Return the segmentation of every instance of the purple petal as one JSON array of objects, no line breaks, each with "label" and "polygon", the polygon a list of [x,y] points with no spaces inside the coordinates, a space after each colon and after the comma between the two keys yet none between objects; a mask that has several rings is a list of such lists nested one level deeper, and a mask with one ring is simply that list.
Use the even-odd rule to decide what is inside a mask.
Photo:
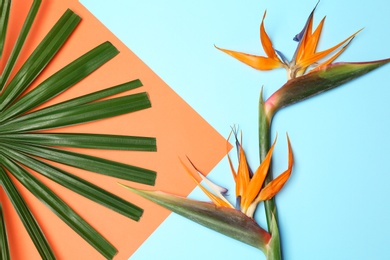
[{"label": "purple petal", "polygon": [[300,42],[306,30],[309,23],[312,18],[312,17],[314,14],[314,12],[316,8],[319,3],[319,0],[317,3],[310,14],[308,18],[304,27],[301,32],[296,35],[295,36],[293,39],[294,41],[299,42]]},{"label": "purple petal", "polygon": [[289,61],[283,53],[275,49],[275,51],[277,54],[281,59],[283,63],[288,64],[289,64]]}]

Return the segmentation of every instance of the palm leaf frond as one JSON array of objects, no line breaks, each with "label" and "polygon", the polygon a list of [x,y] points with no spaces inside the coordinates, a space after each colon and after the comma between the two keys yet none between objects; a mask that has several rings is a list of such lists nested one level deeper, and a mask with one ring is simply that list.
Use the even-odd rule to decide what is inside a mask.
[{"label": "palm leaf frond", "polygon": [[8,241],[8,236],[7,234],[5,221],[3,212],[3,208],[1,204],[0,205],[0,259],[3,260],[9,260],[10,258],[10,253]]},{"label": "palm leaf frond", "polygon": [[[52,164],[53,162],[108,176],[145,184],[154,185],[156,177],[155,171],[64,149],[62,148],[80,148],[131,151],[156,151],[156,138],[141,136],[127,136],[111,134],[68,133],[64,132],[48,133],[48,129],[59,128],[106,119],[150,108],[151,104],[147,93],[143,92],[132,94],[124,93],[143,86],[140,80],[134,80],[58,103],[54,99],[100,68],[104,64],[116,56],[120,52],[109,42],[104,42],[68,64],[40,83],[30,87],[62,48],[81,20],[79,16],[69,9],[64,13],[17,71],[15,65],[23,48],[27,44],[29,35],[41,4],[41,0],[34,0],[22,28],[8,57],[3,52],[8,28],[11,5],[11,0],[2,0],[0,4],[0,57],[7,60],[0,77],[0,178],[1,184],[38,251],[42,259],[55,259],[55,255],[33,214],[14,182],[19,182],[69,226],[107,259],[112,259],[117,252],[116,248],[82,218],[53,191],[37,178],[32,172],[37,173],[85,197],[133,220],[139,220],[143,212],[141,208],[83,179]],[[1,226],[3,217],[0,205],[0,243],[3,259],[7,259],[7,229]],[[46,106],[49,101],[55,105]],[[121,97],[112,97],[120,93]]]},{"label": "palm leaf frond", "polygon": [[27,171],[9,158],[5,156],[0,157],[0,161],[8,171],[9,171],[32,193],[47,206],[69,226],[100,252],[104,256],[111,259],[117,252],[114,246],[112,245],[91,226],[74,211],[60,198],[57,195],[41,182]]},{"label": "palm leaf frond", "polygon": [[27,93],[13,104],[13,105],[1,113],[0,118],[0,122],[19,115],[36,107],[58,95],[72,86],[87,76],[116,55],[118,51],[111,43],[107,42],[100,45],[69,64],[47,79],[31,91]]},{"label": "palm leaf frond", "polygon": [[39,253],[43,259],[55,259],[54,253],[53,253],[45,236],[39,226],[36,220],[32,214],[26,203],[15,186],[12,181],[3,168],[0,168],[0,178],[2,186],[12,203],[18,215],[25,227],[28,233],[36,247]]},{"label": "palm leaf frond", "polygon": [[83,179],[58,168],[29,156],[10,149],[6,152],[11,155],[16,162],[29,168],[73,191],[79,194],[113,210],[125,216],[135,220],[139,220],[144,210],[132,204],[115,195],[110,193],[103,189]]},{"label": "palm leaf frond", "polygon": [[0,97],[0,110],[2,110],[18,97],[32,82],[46,66],[63,45],[68,38],[79,23],[81,18],[70,10],[67,10],[29,57],[2,93]]},{"label": "palm leaf frond", "polygon": [[[38,11],[42,1],[40,0],[35,0],[32,5],[21,30],[18,38],[15,44],[11,54],[8,59],[0,80],[0,91],[4,90],[5,83],[6,83],[15,64],[21,50],[24,44],[29,33]],[[1,15],[4,22],[8,21],[8,15],[10,10],[11,2],[10,0],[6,0],[8,1],[3,1],[5,6],[4,10],[4,19],[3,16],[3,12]],[[5,39],[5,34],[7,30],[5,29],[3,33],[4,35],[4,41]],[[5,22],[4,24],[5,28],[7,25]],[[3,25],[3,20],[1,22]]]},{"label": "palm leaf frond", "polygon": [[10,0],[6,0],[8,1],[1,1],[0,4],[0,58],[2,57],[3,51],[4,48],[6,35],[8,26],[8,22],[10,10]]}]

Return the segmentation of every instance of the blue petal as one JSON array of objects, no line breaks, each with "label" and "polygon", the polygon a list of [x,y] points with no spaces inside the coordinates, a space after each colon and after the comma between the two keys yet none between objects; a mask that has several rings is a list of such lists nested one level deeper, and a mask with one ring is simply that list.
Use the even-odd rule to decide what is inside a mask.
[{"label": "blue petal", "polygon": [[320,1],[317,2],[317,3],[310,14],[303,29],[302,28],[301,32],[296,35],[295,36],[293,39],[294,41],[299,42],[300,42],[303,36],[304,35],[308,25],[314,14],[314,12],[316,8]]},{"label": "blue petal", "polygon": [[275,51],[284,64],[289,64],[289,61],[283,53],[275,49]]}]

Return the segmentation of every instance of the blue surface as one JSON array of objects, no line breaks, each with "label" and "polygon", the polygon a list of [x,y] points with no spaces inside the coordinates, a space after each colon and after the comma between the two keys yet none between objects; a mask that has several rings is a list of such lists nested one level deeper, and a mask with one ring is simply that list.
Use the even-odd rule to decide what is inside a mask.
[{"label": "blue surface", "polygon": [[[273,133],[278,132],[280,136],[274,156],[275,173],[281,172],[287,166],[287,151],[284,133],[288,131],[293,147],[296,162],[292,177],[277,198],[285,260],[326,259],[390,259],[388,244],[390,205],[390,173],[388,165],[390,152],[390,101],[390,64],[370,74],[327,93],[284,109],[277,114],[273,123]],[[285,72],[281,70],[266,72],[256,71],[215,49],[213,45],[254,54],[264,55],[259,40],[259,26],[263,13],[267,8],[266,29],[276,48],[291,57],[296,45],[291,38],[301,30],[316,1],[312,0],[292,1],[268,0],[227,1],[215,0],[181,1],[177,0],[155,1],[114,0],[109,1],[81,0],[81,2],[219,132],[227,137],[231,125],[238,123],[244,134],[244,145],[254,169],[258,165],[257,136],[257,105],[260,88],[264,85],[265,96],[268,96],[285,82]],[[364,61],[390,57],[390,3],[384,0],[360,1],[344,0],[327,0],[319,3],[315,18],[316,26],[323,16],[327,16],[319,50],[333,46],[361,28],[365,27],[338,61]],[[260,252],[245,245],[206,229],[176,215],[172,214],[130,259],[132,260],[159,259],[264,259]],[[215,182],[232,187],[231,175],[225,158],[216,167],[210,176]],[[197,188],[190,197],[204,199]]]}]

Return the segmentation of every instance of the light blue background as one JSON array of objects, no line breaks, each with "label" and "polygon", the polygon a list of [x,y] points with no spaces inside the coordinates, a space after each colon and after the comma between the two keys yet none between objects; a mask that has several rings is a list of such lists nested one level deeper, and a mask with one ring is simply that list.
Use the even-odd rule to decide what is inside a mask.
[{"label": "light blue background", "polygon": [[[277,114],[273,123],[273,133],[279,132],[279,139],[274,156],[275,173],[285,170],[287,163],[287,151],[284,133],[288,131],[293,147],[296,162],[292,177],[277,198],[285,260],[326,259],[390,259],[389,241],[390,227],[390,173],[389,166],[390,144],[390,101],[390,65],[334,90],[283,110]],[[317,0],[290,1],[272,0],[255,1],[217,0],[182,1],[178,0],[156,1],[113,0],[109,1],[79,0],[84,5],[218,131],[224,136],[228,135],[231,125],[238,124],[244,133],[244,144],[253,168],[258,166],[257,135],[257,106],[259,91],[263,84],[266,98],[285,82],[285,72],[281,70],[269,72],[259,72],[216,50],[213,45],[254,54],[264,55],[259,40],[259,26],[263,13],[267,8],[266,29],[274,43],[275,47],[291,57],[296,45],[291,39],[303,26]],[[384,0],[359,1],[347,0],[322,0],[316,10],[315,26],[323,16],[327,16],[319,50],[333,46],[361,28],[365,28],[354,40],[348,49],[338,60],[343,61],[364,61],[390,57],[390,4]],[[132,260],[161,259],[264,259],[260,251],[208,230],[176,215],[172,214],[130,259]],[[216,167],[210,176],[215,182],[232,187],[231,175],[225,158]],[[194,198],[205,199],[197,189],[190,196]],[[258,221],[264,222],[262,215]]]}]

